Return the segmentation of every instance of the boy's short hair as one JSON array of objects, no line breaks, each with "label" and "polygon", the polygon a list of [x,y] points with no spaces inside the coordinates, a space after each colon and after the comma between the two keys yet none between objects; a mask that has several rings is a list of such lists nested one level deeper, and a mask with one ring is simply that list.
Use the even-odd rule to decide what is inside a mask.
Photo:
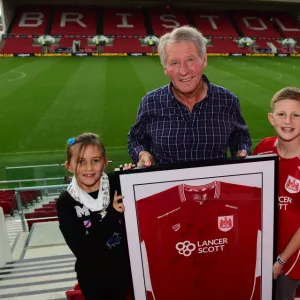
[{"label": "boy's short hair", "polygon": [[276,103],[282,100],[286,100],[287,99],[300,101],[300,89],[296,87],[286,87],[276,92],[275,94],[272,98],[270,105],[271,109],[271,111],[273,111],[275,103]]}]

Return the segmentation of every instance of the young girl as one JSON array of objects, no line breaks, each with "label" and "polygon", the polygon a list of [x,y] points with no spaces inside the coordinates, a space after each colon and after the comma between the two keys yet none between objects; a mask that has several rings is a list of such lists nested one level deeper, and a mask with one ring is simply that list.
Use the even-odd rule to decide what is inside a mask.
[{"label": "young girl", "polygon": [[[76,257],[75,269],[79,285],[86,300],[125,300],[131,285],[131,275],[123,214],[124,208],[122,201],[123,197],[118,195],[116,189],[116,177],[113,173],[108,175],[103,172],[108,163],[103,145],[96,134],[90,133],[83,133],[77,137],[68,139],[66,169],[74,175],[72,181],[65,192],[57,199],[57,211],[60,229],[69,247]],[[130,164],[125,168],[131,168]]]}]

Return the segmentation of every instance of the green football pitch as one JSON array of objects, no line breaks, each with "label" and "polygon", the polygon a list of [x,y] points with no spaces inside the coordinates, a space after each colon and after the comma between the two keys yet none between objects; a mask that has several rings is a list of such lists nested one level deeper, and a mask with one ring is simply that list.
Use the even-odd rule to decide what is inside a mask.
[{"label": "green football pitch", "polygon": [[[100,135],[106,147],[111,169],[126,161],[129,161],[126,144],[128,130],[135,120],[137,109],[141,99],[146,92],[168,83],[157,57],[47,57],[28,57],[26,58],[4,58],[0,60],[0,124],[1,132],[0,155],[0,180],[10,180],[37,177],[52,177],[65,172],[62,167],[48,168],[38,172],[27,169],[5,169],[9,167],[31,165],[60,164],[64,162],[66,140],[83,132],[94,132]],[[209,57],[207,69],[205,73],[213,83],[223,86],[233,91],[240,98],[243,115],[250,129],[254,146],[262,138],[273,134],[273,130],[266,119],[271,97],[280,88],[291,85],[299,86],[300,68],[299,59],[291,57]]]}]

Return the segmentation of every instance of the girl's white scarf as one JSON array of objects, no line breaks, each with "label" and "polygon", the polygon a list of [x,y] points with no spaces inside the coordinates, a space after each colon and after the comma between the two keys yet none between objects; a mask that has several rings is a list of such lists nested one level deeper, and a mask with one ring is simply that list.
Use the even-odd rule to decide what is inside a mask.
[{"label": "girl's white scarf", "polygon": [[108,206],[110,202],[110,192],[109,194],[110,189],[108,176],[103,172],[103,173],[100,179],[100,186],[97,199],[95,199],[88,194],[79,187],[76,179],[74,175],[73,178],[70,184],[67,189],[68,193],[78,202],[82,204],[91,211],[98,211],[105,210]]}]

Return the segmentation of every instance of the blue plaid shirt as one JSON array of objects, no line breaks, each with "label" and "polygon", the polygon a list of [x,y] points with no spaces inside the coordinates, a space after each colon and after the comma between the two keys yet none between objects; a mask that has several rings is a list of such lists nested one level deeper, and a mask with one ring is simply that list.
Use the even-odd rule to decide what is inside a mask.
[{"label": "blue plaid shirt", "polygon": [[187,107],[178,101],[177,101],[172,91],[172,83],[150,92],[143,98],[139,107],[136,122],[131,128],[128,135],[128,150],[134,162],[138,162],[140,151],[146,151],[151,152],[157,164],[194,161],[204,159],[215,159],[226,158],[228,146],[233,157],[238,150],[245,150],[250,154],[251,140],[248,128],[241,114],[240,104],[238,98],[230,91],[222,87],[210,83],[204,74],[202,79],[207,82],[208,86],[207,96],[200,102],[194,106],[191,113]]}]

